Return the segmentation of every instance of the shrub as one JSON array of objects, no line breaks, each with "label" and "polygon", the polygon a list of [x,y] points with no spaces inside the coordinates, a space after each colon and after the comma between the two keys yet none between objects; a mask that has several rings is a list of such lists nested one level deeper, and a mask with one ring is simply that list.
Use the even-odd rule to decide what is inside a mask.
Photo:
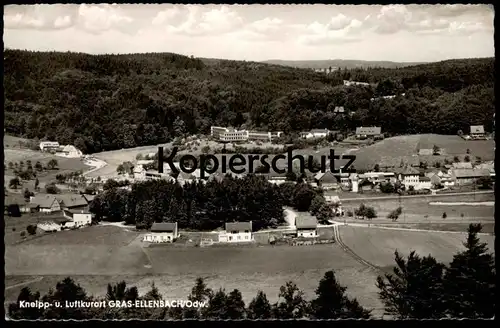
[{"label": "shrub", "polygon": [[36,233],[37,227],[34,225],[28,225],[26,229],[29,234],[31,235],[35,235]]},{"label": "shrub", "polygon": [[17,230],[16,229],[14,226],[12,229],[13,232]]},{"label": "shrub", "polygon": [[24,231],[23,230],[20,234],[20,236],[24,238],[26,236],[26,232]]},{"label": "shrub", "polygon": [[442,217],[443,219],[447,218],[447,216],[446,212],[443,212]]}]

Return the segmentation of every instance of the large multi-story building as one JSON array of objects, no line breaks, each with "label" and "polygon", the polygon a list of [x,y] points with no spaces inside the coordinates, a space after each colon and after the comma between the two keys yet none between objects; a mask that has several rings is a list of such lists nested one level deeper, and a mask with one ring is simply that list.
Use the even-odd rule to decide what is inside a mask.
[{"label": "large multi-story building", "polygon": [[211,126],[211,136],[221,141],[226,142],[235,142],[251,140],[264,141],[270,141],[281,136],[283,132],[262,132],[258,131],[238,130],[230,128]]}]

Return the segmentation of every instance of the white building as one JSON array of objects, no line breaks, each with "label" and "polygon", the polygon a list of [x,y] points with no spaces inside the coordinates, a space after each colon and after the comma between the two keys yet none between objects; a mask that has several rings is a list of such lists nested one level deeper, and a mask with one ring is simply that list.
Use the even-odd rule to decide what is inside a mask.
[{"label": "white building", "polygon": [[305,139],[318,138],[323,138],[327,137],[330,132],[328,129],[312,129],[311,131],[301,132],[300,134],[301,138]]},{"label": "white building", "polygon": [[44,141],[45,142],[40,142],[40,146],[39,144],[40,149],[42,152],[54,150],[57,150],[60,146],[58,142]]},{"label": "white building", "polygon": [[367,86],[371,85],[369,83],[353,81],[343,80],[344,85],[347,86]]},{"label": "white building", "polygon": [[254,241],[252,234],[252,221],[248,222],[236,222],[226,223],[224,232],[219,233],[219,242],[227,243],[250,242]]},{"label": "white building", "polygon": [[64,217],[68,218],[70,221],[65,224],[66,227],[81,227],[90,225],[92,222],[92,214],[88,212],[84,211],[76,211],[68,210],[64,209],[63,212]]},{"label": "white building", "polygon": [[297,237],[310,238],[314,238],[318,236],[317,229],[317,222],[316,218],[312,217],[304,217],[298,216],[297,218],[296,216],[295,226],[296,224]]},{"label": "white building", "polygon": [[73,145],[67,145],[60,147],[58,151],[56,153],[57,156],[59,156],[71,158],[75,158],[82,157],[83,155],[83,153]]},{"label": "white building", "polygon": [[151,233],[145,235],[143,240],[146,242],[157,243],[170,243],[174,241],[178,238],[179,234],[178,233],[178,229],[177,222],[171,223],[173,222],[165,222],[163,223],[153,223],[151,229]]}]

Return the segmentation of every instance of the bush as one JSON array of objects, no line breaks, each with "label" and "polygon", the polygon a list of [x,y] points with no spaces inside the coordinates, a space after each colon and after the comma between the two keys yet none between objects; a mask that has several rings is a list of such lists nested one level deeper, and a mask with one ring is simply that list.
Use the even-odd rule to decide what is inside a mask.
[{"label": "bush", "polygon": [[26,232],[24,231],[23,230],[20,234],[20,236],[24,238],[26,236]]},{"label": "bush", "polygon": [[349,210],[347,212],[347,216],[349,217],[353,217],[353,212]]},{"label": "bush", "polygon": [[447,216],[446,212],[443,212],[442,217],[443,219],[447,218]]},{"label": "bush", "polygon": [[37,227],[34,225],[28,225],[26,229],[29,234],[31,235],[35,235],[36,233]]},{"label": "bush", "polygon": [[16,232],[16,230],[15,226],[14,228],[12,228],[13,233],[15,230]]}]

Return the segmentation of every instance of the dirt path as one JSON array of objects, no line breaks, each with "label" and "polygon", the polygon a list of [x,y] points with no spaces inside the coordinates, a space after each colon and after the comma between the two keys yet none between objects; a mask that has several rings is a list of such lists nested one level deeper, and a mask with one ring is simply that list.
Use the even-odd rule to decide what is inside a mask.
[{"label": "dirt path", "polygon": [[44,277],[38,277],[36,278],[31,280],[16,284],[10,286],[6,286],[5,289],[5,290],[9,290],[20,286],[27,285],[33,283],[38,282],[44,279]]}]

